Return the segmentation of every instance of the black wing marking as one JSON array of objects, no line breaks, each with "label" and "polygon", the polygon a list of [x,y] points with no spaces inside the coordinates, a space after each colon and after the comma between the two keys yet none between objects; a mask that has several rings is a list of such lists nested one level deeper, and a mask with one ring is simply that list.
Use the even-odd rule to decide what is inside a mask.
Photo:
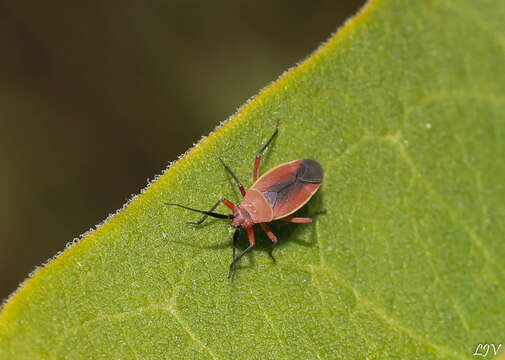
[{"label": "black wing marking", "polygon": [[303,159],[300,164],[299,168],[296,175],[297,180],[301,182],[306,183],[318,184],[322,183],[323,175],[323,170],[320,164],[314,160],[310,159]]}]

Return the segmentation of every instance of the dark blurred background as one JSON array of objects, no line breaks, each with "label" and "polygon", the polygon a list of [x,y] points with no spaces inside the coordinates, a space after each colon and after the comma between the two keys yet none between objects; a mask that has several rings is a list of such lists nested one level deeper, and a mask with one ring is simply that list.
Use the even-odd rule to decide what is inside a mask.
[{"label": "dark blurred background", "polygon": [[102,220],[146,185],[147,179],[161,173],[168,164],[263,87],[308,55],[363,5],[364,0],[276,1],[126,1],[74,3],[62,2],[20,1],[0,1],[0,299],[6,298],[33,269],[64,248],[65,244]]}]

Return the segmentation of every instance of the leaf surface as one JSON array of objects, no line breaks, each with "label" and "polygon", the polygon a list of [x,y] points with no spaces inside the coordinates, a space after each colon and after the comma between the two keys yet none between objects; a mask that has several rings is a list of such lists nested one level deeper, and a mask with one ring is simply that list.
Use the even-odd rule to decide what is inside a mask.
[{"label": "leaf surface", "polygon": [[[375,0],[302,64],[288,72],[247,104],[230,120],[185,155],[121,211],[35,273],[4,306],[0,315],[0,358],[284,358],[453,359],[471,358],[478,343],[503,343],[505,306],[505,272],[501,263],[505,255],[505,76],[503,71],[505,43],[505,2]],[[273,131],[276,119],[281,119],[279,134],[263,158],[262,171],[297,158],[313,158],[321,163],[326,173],[322,188],[298,214],[316,218],[312,225],[275,223],[270,227],[280,239],[275,264],[268,255],[270,241],[257,229],[258,246],[242,260],[232,283],[225,278],[231,258],[231,229],[226,221],[212,219],[198,227],[184,225],[199,215],[163,205],[167,201],[207,209],[222,196],[239,203],[240,193],[217,159],[220,155],[247,187],[251,182],[254,156]],[[240,238],[240,250],[248,246],[246,236]]]}]

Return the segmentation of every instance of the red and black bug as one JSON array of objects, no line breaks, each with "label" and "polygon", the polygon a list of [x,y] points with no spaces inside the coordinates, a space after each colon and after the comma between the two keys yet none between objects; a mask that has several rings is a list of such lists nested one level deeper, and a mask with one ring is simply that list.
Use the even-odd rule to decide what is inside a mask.
[{"label": "red and black bug", "polygon": [[[196,222],[188,222],[188,224],[200,225],[208,216],[225,219],[232,219],[232,225],[236,230],[233,236],[233,260],[230,266],[228,277],[230,277],[236,263],[249,251],[255,246],[255,239],[253,225],[259,224],[273,243],[272,250],[278,242],[277,238],[265,223],[277,220],[281,220],[294,223],[308,223],[313,222],[311,218],[296,217],[290,216],[308,202],[320,187],[323,177],[323,169],[319,163],[311,159],[300,159],[278,165],[258,178],[259,168],[262,155],[278,132],[278,120],[276,129],[268,141],[258,152],[255,159],[253,174],[253,185],[246,191],[242,184],[227,165],[219,158],[221,162],[237,184],[243,197],[242,201],[238,206],[225,198],[220,198],[209,211],[200,210],[177,204],[167,204],[181,207],[185,209],[206,214]],[[247,229],[249,245],[238,257],[234,256],[241,228]],[[233,211],[232,215],[220,214],[213,212],[221,202]]]}]

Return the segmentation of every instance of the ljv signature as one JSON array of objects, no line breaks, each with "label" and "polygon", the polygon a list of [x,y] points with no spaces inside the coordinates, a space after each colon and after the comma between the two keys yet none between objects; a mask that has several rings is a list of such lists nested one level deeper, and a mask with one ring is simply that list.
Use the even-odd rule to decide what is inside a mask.
[{"label": "ljv signature", "polygon": [[493,343],[494,344],[489,344],[485,343],[487,344],[478,344],[474,353],[472,354],[475,356],[480,356],[485,357],[487,356],[490,349],[491,347],[495,355],[497,355],[498,351],[499,351],[502,344],[498,344],[497,346]]}]

